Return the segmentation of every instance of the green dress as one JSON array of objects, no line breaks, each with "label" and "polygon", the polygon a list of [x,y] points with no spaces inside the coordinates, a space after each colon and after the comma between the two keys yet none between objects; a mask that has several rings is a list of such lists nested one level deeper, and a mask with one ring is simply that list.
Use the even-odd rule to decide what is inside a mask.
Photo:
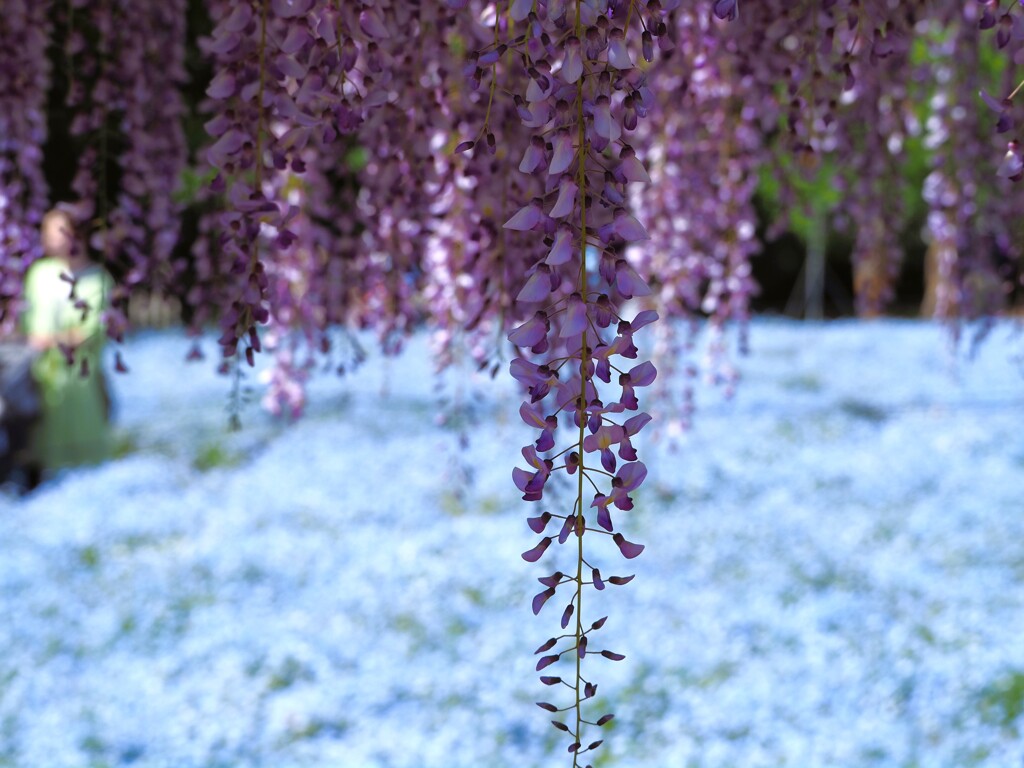
[{"label": "green dress", "polygon": [[[108,417],[109,404],[101,367],[101,356],[104,340],[101,316],[112,286],[110,278],[101,267],[90,266],[76,274],[75,298],[84,301],[90,309],[86,314],[69,299],[70,284],[60,276],[69,271],[66,264],[54,258],[43,258],[32,265],[27,274],[24,291],[27,307],[24,317],[24,330],[30,336],[49,336],[77,329],[85,339],[77,348],[74,365],[69,367],[63,352],[57,348],[49,348],[41,352],[33,365],[33,374],[39,387],[43,412],[33,431],[30,444],[31,459],[41,469],[50,469],[102,461],[110,455],[112,441]],[[82,360],[87,360],[88,376],[82,377]]]}]

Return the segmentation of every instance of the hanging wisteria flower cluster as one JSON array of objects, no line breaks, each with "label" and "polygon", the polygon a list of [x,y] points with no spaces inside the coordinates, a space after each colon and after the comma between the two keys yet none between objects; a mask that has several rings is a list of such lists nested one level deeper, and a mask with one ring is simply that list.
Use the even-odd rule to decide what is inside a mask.
[{"label": "hanging wisteria flower cluster", "polygon": [[10,0],[0,14],[0,50],[5,52],[0,59],[0,328],[9,332],[15,322],[17,306],[25,273],[29,263],[40,256],[38,229],[47,206],[49,191],[43,172],[43,146],[47,138],[46,105],[51,66],[47,53],[50,3],[39,0]]},{"label": "hanging wisteria flower cluster", "polygon": [[[58,23],[66,29],[65,45],[58,63],[67,70],[67,106],[74,115],[68,130],[81,149],[72,186],[76,199],[68,209],[78,228],[105,263],[123,276],[106,311],[107,335],[120,339],[126,329],[128,300],[135,288],[165,290],[172,285],[171,255],[178,239],[181,207],[175,199],[187,157],[182,119],[186,111],[181,91],[186,78],[184,69],[186,0],[175,0],[143,7],[125,0],[56,5]],[[116,176],[118,189],[112,192]]]},{"label": "hanging wisteria flower cluster", "polygon": [[[650,421],[637,396],[657,375],[633,337],[651,324],[667,369],[735,386],[732,327],[742,350],[755,286],[752,264],[759,225],[780,233],[803,208],[851,238],[858,312],[876,314],[893,298],[907,229],[920,226],[936,268],[936,314],[949,319],[991,316],[1024,290],[1021,123],[1024,5],[1003,0],[756,2],[737,0],[223,0],[134,3],[127,0],[5,1],[0,20],[0,320],[7,331],[15,326],[25,270],[41,253],[36,229],[47,207],[63,202],[119,285],[106,318],[110,336],[123,335],[132,296],[152,292],[179,297],[194,333],[217,326],[222,369],[238,371],[266,347],[275,356],[264,404],[274,412],[299,416],[310,372],[325,358],[347,372],[364,354],[350,331],[373,330],[385,352],[397,353],[413,328],[429,326],[438,368],[464,359],[495,374],[507,365],[525,393],[519,416],[536,432],[512,478],[525,500],[541,505],[528,522],[540,541],[523,557],[547,563],[533,611],[550,602],[561,610],[561,632],[539,648],[537,669],[555,694],[540,704],[567,735],[574,766],[598,745],[611,713],[595,711],[591,662],[624,658],[598,640],[605,618],[592,619],[591,597],[632,577],[612,575],[614,558],[640,555],[624,526],[647,471],[633,443]],[[54,66],[66,71],[66,107],[75,148],[72,200],[52,201],[43,163]],[[208,141],[190,152],[184,136],[187,19],[201,4],[213,30],[194,47],[212,69],[202,109]],[[183,177],[201,178],[195,238],[182,242]],[[758,208],[766,168],[780,214],[767,222]],[[699,363],[682,356],[700,331],[710,332],[709,357]],[[922,189],[908,189],[911,148],[923,155]],[[802,191],[810,181],[836,189],[835,197],[808,200]],[[693,394],[685,390],[675,417],[689,421]]]},{"label": "hanging wisteria flower cluster", "polygon": [[[573,500],[561,508],[548,494],[547,509],[528,521],[541,540],[522,557],[529,562],[539,561],[553,542],[572,543],[571,565],[539,579],[544,589],[532,600],[535,614],[550,600],[565,602],[559,625],[567,633],[549,639],[538,650],[542,683],[569,688],[572,694],[568,705],[540,702],[537,706],[559,715],[551,724],[569,735],[573,764],[604,741],[588,731],[609,722],[612,713],[589,714],[585,703],[596,695],[596,685],[582,666],[587,656],[621,661],[623,654],[591,644],[606,619],[584,620],[584,593],[606,588],[596,556],[583,542],[608,538],[625,558],[638,557],[644,546],[628,541],[614,523],[611,510],[632,510],[632,495],[648,473],[630,441],[651,419],[640,411],[635,391],[654,382],[656,371],[649,361],[639,362],[633,335],[658,317],[649,309],[626,321],[626,301],[651,294],[649,287],[624,257],[626,246],[649,238],[646,230],[628,209],[627,185],[651,180],[629,139],[654,101],[643,71],[633,63],[636,55],[653,62],[655,33],[665,35],[667,13],[659,2],[579,0],[544,4],[512,2],[505,11],[495,7],[496,40],[477,53],[477,67],[491,65],[489,73],[473,71],[473,78],[510,94],[529,137],[517,170],[535,178],[539,193],[505,221],[504,229],[531,234],[543,241],[546,253],[531,267],[516,299],[529,318],[508,335],[519,354],[511,363],[511,374],[526,388],[529,399],[519,408],[522,419],[541,434],[521,451],[528,468],[515,468],[512,478],[526,501],[545,502],[545,487],[557,472],[574,478]],[[462,146],[481,153],[504,138],[485,131],[484,147]],[[560,445],[561,425],[568,428],[568,445]],[[607,583],[624,583],[629,577],[610,576]],[[505,74],[515,91],[498,82]]]}]

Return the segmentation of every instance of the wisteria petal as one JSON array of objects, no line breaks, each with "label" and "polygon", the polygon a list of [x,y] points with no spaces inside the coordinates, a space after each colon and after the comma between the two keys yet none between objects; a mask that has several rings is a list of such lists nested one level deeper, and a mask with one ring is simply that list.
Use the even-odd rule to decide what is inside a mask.
[{"label": "wisteria petal", "polygon": [[651,179],[644,165],[636,156],[631,149],[627,154],[624,150],[620,160],[619,171],[622,178],[629,182],[647,183],[651,183]]},{"label": "wisteria petal", "polygon": [[641,484],[646,477],[647,473],[647,467],[641,462],[632,462],[623,466],[619,471],[617,476],[622,483],[622,489],[627,492],[634,490]]},{"label": "wisteria petal", "polygon": [[560,622],[562,630],[566,628],[574,612],[574,605],[570,602],[566,607],[562,615]]},{"label": "wisteria petal", "polygon": [[566,517],[560,530],[558,536],[558,540],[559,544],[564,544],[573,530],[574,526],[575,526],[576,516],[572,514]]},{"label": "wisteria petal", "polygon": [[628,373],[633,387],[641,387],[648,386],[653,383],[656,378],[657,371],[654,365],[649,361],[645,361],[630,369]]},{"label": "wisteria petal", "polygon": [[525,20],[533,8],[533,0],[513,0],[509,9],[509,15],[513,21],[518,22]]},{"label": "wisteria petal", "polygon": [[235,74],[229,70],[220,71],[211,81],[205,93],[212,98],[220,100],[226,100],[233,96],[237,88]]},{"label": "wisteria petal", "polygon": [[649,235],[647,231],[641,223],[624,209],[620,209],[616,211],[612,227],[612,231],[626,242],[634,242],[643,241],[649,239]]},{"label": "wisteria petal", "polygon": [[[536,665],[536,671],[540,671],[549,666],[557,661],[559,657],[556,655],[548,655],[540,658]],[[539,613],[539,608],[537,608],[534,613]],[[541,604],[543,606],[543,600]]]},{"label": "wisteria petal", "polygon": [[630,323],[630,329],[634,332],[651,323],[655,322],[658,318],[658,313],[653,310],[645,310],[638,313],[634,319]]},{"label": "wisteria petal", "polygon": [[564,224],[559,226],[555,236],[554,242],[546,258],[546,263],[552,266],[559,266],[570,261],[574,254],[573,231],[569,226]]},{"label": "wisteria petal", "polygon": [[635,449],[630,442],[629,438],[625,438],[620,442],[618,451],[620,457],[627,462],[637,461],[638,455]]},{"label": "wisteria petal", "polygon": [[381,18],[374,9],[369,8],[365,8],[360,12],[359,19],[359,25],[361,30],[371,38],[386,39],[391,37],[391,33],[387,26],[382,22]]},{"label": "wisteria petal", "polygon": [[615,471],[616,465],[616,460],[613,453],[610,449],[606,448],[601,451],[601,462],[602,466],[606,471],[611,473]]},{"label": "wisteria petal", "polygon": [[546,154],[544,141],[539,137],[534,136],[525,152],[519,167],[520,172],[528,174],[533,173],[543,162]]},{"label": "wisteria petal", "polygon": [[602,95],[597,100],[595,104],[593,126],[595,133],[600,137],[610,141],[616,141],[621,134],[621,129],[618,122],[613,119],[611,113],[611,104],[607,97]]},{"label": "wisteria petal", "polygon": [[[522,558],[528,562],[537,562],[550,545],[553,539],[550,537],[545,537],[534,547],[522,554]],[[549,589],[552,596],[554,593],[554,589]]]},{"label": "wisteria petal", "polygon": [[[216,167],[222,166],[228,157],[237,153],[245,144],[251,140],[248,135],[237,129],[231,129],[223,134],[210,148],[207,153],[208,161]],[[236,183],[235,187],[241,186]]]},{"label": "wisteria petal", "polygon": [[547,587],[553,588],[557,587],[564,575],[561,571],[556,571],[556,572],[546,577],[541,577],[537,580],[542,584]]},{"label": "wisteria petal", "polygon": [[563,320],[560,336],[564,338],[579,336],[588,327],[587,314],[587,306],[578,293],[574,293],[569,297],[565,314]]},{"label": "wisteria petal", "polygon": [[651,290],[647,284],[631,266],[624,259],[620,259],[616,262],[615,269],[615,280],[616,286],[621,294],[627,298],[650,295]]},{"label": "wisteria petal", "polygon": [[997,176],[1017,181],[1024,177],[1024,158],[1022,158],[1021,149],[1017,141],[1011,141],[1002,161],[997,170]]},{"label": "wisteria petal", "polygon": [[631,59],[625,40],[624,32],[620,29],[616,28],[609,33],[608,52],[608,62],[617,69],[622,70],[632,69],[634,65]]},{"label": "wisteria petal", "polygon": [[530,303],[545,302],[551,294],[550,277],[550,273],[539,268],[530,277],[515,299],[519,302]]},{"label": "wisteria petal", "polygon": [[539,534],[543,532],[551,518],[550,512],[545,512],[541,515],[536,517],[528,518],[528,524],[533,532]]},{"label": "wisteria petal", "polygon": [[989,108],[998,113],[1003,112],[1006,107],[1002,99],[998,99],[989,94],[986,89],[979,89],[979,95],[981,98]]},{"label": "wisteria petal", "polygon": [[534,596],[532,603],[532,608],[535,615],[539,614],[540,611],[545,603],[554,595],[556,591],[554,587],[552,587]]},{"label": "wisteria petal", "polygon": [[527,445],[521,449],[521,453],[526,461],[535,469],[543,471],[547,469],[544,461],[537,453],[535,448],[531,445]]},{"label": "wisteria petal", "polygon": [[560,74],[563,80],[569,84],[575,84],[583,74],[582,46],[579,39],[574,35],[568,38],[565,42],[564,49],[564,59]]},{"label": "wisteria petal", "polygon": [[575,181],[569,176],[563,176],[559,184],[559,193],[555,203],[548,215],[552,218],[563,218],[572,214],[575,209],[576,197],[578,191],[578,187]]},{"label": "wisteria petal", "polygon": [[543,212],[535,201],[523,207],[504,224],[504,228],[517,231],[529,231],[535,229],[544,220],[544,216]]},{"label": "wisteria petal", "polygon": [[535,78],[530,78],[525,95],[526,100],[531,103],[538,102],[545,100],[548,94],[538,82]]},{"label": "wisteria petal", "polygon": [[541,312],[537,312],[532,318],[514,329],[508,336],[508,340],[513,344],[519,347],[533,347],[545,337],[547,333],[547,323],[546,316]]},{"label": "wisteria petal", "polygon": [[631,436],[639,433],[652,419],[651,415],[645,412],[636,415],[627,420],[623,425],[626,434]]},{"label": "wisteria petal", "polygon": [[539,366],[524,359],[516,357],[510,363],[510,373],[512,377],[524,384],[530,385],[542,379],[543,377]]},{"label": "wisteria petal", "polygon": [[645,548],[644,545],[636,544],[628,541],[620,534],[617,533],[613,535],[613,540],[618,547],[623,556],[628,559],[633,559],[640,555]]},{"label": "wisteria petal", "polygon": [[548,171],[549,175],[564,174],[570,167],[575,157],[576,150],[572,136],[568,131],[563,129],[556,134],[553,140],[553,152]]},{"label": "wisteria petal", "polygon": [[739,16],[738,0],[714,0],[713,6],[713,12],[716,17],[723,20],[734,21]]},{"label": "wisteria petal", "polygon": [[307,28],[300,25],[290,25],[287,34],[280,44],[280,48],[283,53],[291,55],[295,54],[314,41]]},{"label": "wisteria petal", "polygon": [[533,475],[533,473],[528,472],[516,466],[513,470],[513,480],[517,488],[521,491],[525,492],[527,486]]},{"label": "wisteria petal", "polygon": [[521,404],[519,412],[522,419],[527,425],[539,429],[545,428],[546,423],[541,406],[534,404],[525,402]]},{"label": "wisteria petal", "polygon": [[225,18],[221,23],[224,31],[229,32],[242,32],[249,24],[253,16],[253,6],[249,3],[236,3],[234,6],[230,15]]},{"label": "wisteria petal", "polygon": [[546,426],[541,435],[535,442],[536,450],[544,452],[553,449],[555,444],[554,439],[554,431],[557,425],[557,419],[550,415],[546,420]]}]

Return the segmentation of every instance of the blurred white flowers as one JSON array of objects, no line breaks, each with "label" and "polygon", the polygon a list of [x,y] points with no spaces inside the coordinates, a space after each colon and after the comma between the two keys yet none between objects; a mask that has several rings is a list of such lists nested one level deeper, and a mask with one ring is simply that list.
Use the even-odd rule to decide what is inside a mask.
[{"label": "blurred white flowers", "polygon": [[[121,425],[135,449],[108,466],[66,474],[28,500],[0,499],[0,767],[96,766],[309,766],[443,768],[546,765],[546,730],[532,702],[542,697],[529,654],[547,630],[529,611],[538,572],[518,557],[535,540],[507,472],[528,432],[514,411],[509,383],[482,379],[473,385],[501,427],[472,432],[475,483],[453,496],[438,470],[458,460],[457,435],[436,426],[432,365],[422,338],[398,361],[367,363],[359,388],[329,376],[312,379],[307,417],[287,429],[252,407],[238,436],[223,433],[228,383],[199,364],[173,376],[167,361],[183,358],[188,343],[172,333],[135,338],[123,352],[133,373],[117,379]],[[617,734],[610,751],[620,768],[760,766],[807,768],[1010,766],[1024,762],[1024,722],[1012,709],[1024,690],[1024,586],[1024,515],[1024,384],[1002,330],[952,377],[940,329],[915,323],[801,325],[757,321],[743,382],[732,403],[702,392],[695,428],[675,449],[641,434],[650,475],[631,514],[637,539],[648,545],[629,590],[608,590],[607,645],[630,650],[630,663],[602,668],[599,694],[615,702]]]}]

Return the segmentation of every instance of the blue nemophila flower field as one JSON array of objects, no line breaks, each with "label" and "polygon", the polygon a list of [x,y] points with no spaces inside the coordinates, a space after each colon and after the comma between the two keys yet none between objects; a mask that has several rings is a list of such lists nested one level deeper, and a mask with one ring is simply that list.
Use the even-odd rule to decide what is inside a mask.
[{"label": "blue nemophila flower field", "polygon": [[[371,360],[355,379],[315,379],[308,416],[290,428],[249,407],[241,433],[225,432],[228,383],[199,363],[172,374],[168,361],[184,357],[188,344],[174,333],[132,339],[122,351],[132,373],[116,379],[121,457],[105,466],[67,473],[25,500],[0,499],[0,766],[32,768],[305,766],[442,768],[550,765],[565,749],[532,703],[545,697],[529,653],[549,635],[552,617],[534,617],[529,602],[546,570],[519,557],[537,541],[509,472],[530,434],[511,383],[451,373],[441,393],[462,403],[444,424],[424,339],[395,361]],[[927,324],[889,322],[816,325],[759,322],[735,400],[701,390],[694,431],[674,442],[652,428],[637,436],[649,474],[630,511],[616,513],[644,556],[620,563],[616,576],[637,575],[628,589],[603,589],[606,646],[627,654],[627,663],[602,662],[596,698],[607,698],[616,713],[600,766],[643,767],[932,768],[1020,766],[1024,753],[1024,379],[1013,355],[1022,346],[1000,328],[970,364],[949,357],[942,330]]]}]

